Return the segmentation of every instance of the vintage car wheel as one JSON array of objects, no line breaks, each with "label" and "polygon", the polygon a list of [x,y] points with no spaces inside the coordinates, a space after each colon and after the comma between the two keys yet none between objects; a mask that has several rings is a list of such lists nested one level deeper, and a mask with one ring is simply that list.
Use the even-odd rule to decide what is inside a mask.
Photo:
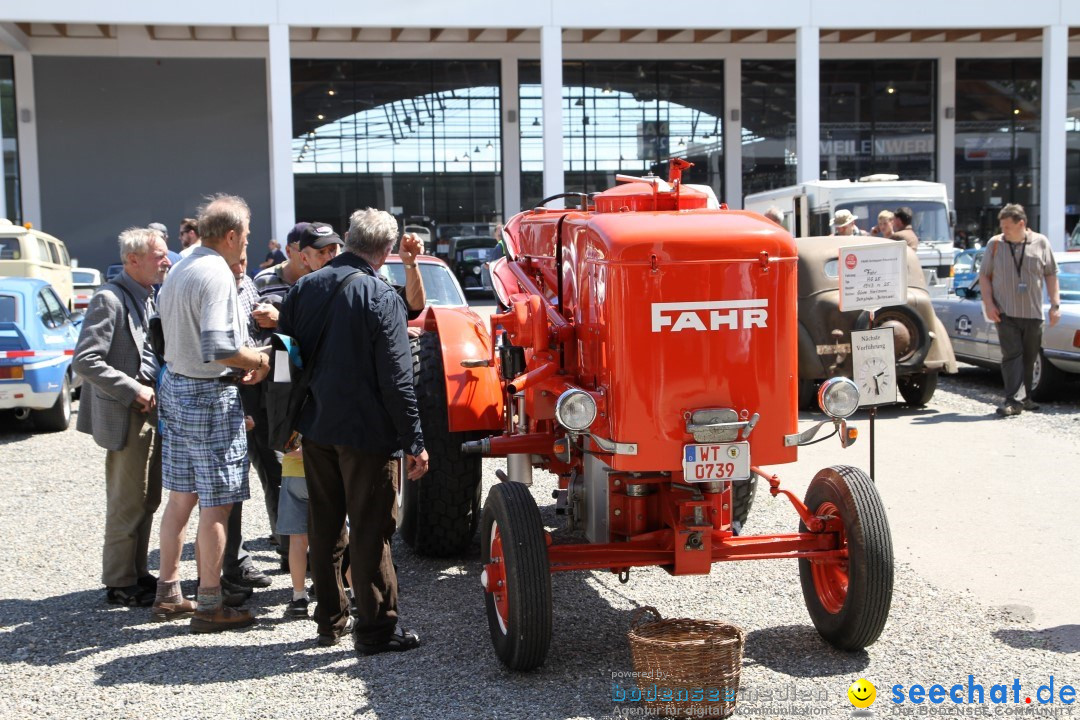
[{"label": "vintage car wheel", "polygon": [[897,379],[899,393],[909,405],[919,407],[924,406],[929,403],[937,387],[938,373],[934,371],[902,376]]},{"label": "vintage car wheel", "polygon": [[1033,370],[1032,395],[1033,400],[1041,402],[1052,400],[1061,384],[1065,379],[1064,374],[1046,358],[1044,353],[1041,349],[1035,359]]},{"label": "vintage car wheel", "polygon": [[800,378],[798,382],[798,409],[808,411],[819,410],[817,399],[818,381],[813,379],[806,379]]},{"label": "vintage car wheel", "polygon": [[757,477],[749,478],[751,479],[732,482],[732,529],[735,535],[740,535],[747,519],[755,497],[757,485]]},{"label": "vintage car wheel", "polygon": [[479,522],[481,482],[481,457],[461,453],[461,443],[473,439],[470,433],[449,431],[447,398],[440,341],[436,333],[425,333],[412,343],[415,387],[426,448],[429,454],[429,471],[416,481],[403,480],[398,497],[398,529],[406,543],[420,554],[443,557],[461,554],[470,546]]},{"label": "vintage car wheel", "polygon": [[506,482],[493,486],[485,503],[482,524],[482,557],[484,568],[481,579],[485,589],[485,603],[491,637],[497,656],[504,665],[513,670],[531,670],[543,665],[550,643],[552,628],[552,592],[546,538],[539,510],[528,488],[516,483]]},{"label": "vintage car wheel", "polygon": [[[820,470],[809,486],[805,501],[808,508],[818,516],[828,516],[826,532],[838,533],[846,558],[799,559],[800,578],[805,603],[816,629],[827,642],[842,650],[858,650],[872,644],[882,632],[890,611],[894,577],[894,563],[890,529],[880,497],[871,479],[859,469],[845,466],[836,466]],[[800,532],[807,532],[806,526],[800,522]]]},{"label": "vintage car wheel", "polygon": [[69,378],[65,375],[58,397],[54,405],[49,409],[32,411],[31,415],[36,429],[46,432],[63,432],[69,427],[72,409],[71,389]]},{"label": "vintage car wheel", "polygon": [[[929,352],[932,340],[925,321],[916,311],[905,305],[896,305],[882,308],[875,312],[873,328],[892,327],[893,331],[897,365],[906,368],[921,368]],[[869,313],[865,311],[857,318],[853,329],[860,330],[871,329]]]}]

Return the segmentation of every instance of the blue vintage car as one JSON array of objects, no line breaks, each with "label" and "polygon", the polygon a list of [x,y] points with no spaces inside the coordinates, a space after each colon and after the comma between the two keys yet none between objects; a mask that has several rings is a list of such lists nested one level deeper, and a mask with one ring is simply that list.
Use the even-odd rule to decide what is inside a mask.
[{"label": "blue vintage car", "polygon": [[34,278],[1,277],[0,282],[0,411],[14,410],[18,419],[32,418],[36,429],[44,431],[63,431],[70,424],[72,391],[81,381],[71,370],[72,353],[79,334],[82,318],[81,313],[71,314],[48,282]]}]

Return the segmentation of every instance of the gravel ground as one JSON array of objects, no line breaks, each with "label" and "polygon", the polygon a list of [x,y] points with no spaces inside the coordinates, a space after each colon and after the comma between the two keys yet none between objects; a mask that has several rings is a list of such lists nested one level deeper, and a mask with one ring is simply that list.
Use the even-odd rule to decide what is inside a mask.
[{"label": "gravel ground", "polygon": [[[842,653],[824,644],[808,621],[794,561],[721,563],[707,576],[674,579],[659,569],[634,570],[629,585],[607,572],[555,574],[554,635],[546,666],[534,673],[516,674],[503,670],[492,653],[480,588],[477,546],[463,560],[439,561],[419,557],[397,544],[403,623],[419,632],[424,644],[417,652],[357,659],[347,642],[334,648],[316,648],[314,623],[280,619],[289,595],[289,577],[277,570],[257,481],[252,474],[253,497],[245,509],[245,535],[257,565],[273,575],[273,585],[252,598],[259,624],[245,631],[206,636],[190,635],[185,623],[148,623],[148,611],[107,606],[99,580],[104,495],[102,491],[103,451],[74,429],[62,434],[31,434],[9,419],[0,426],[0,543],[14,550],[0,570],[0,717],[351,718],[550,718],[632,716],[641,708],[612,700],[613,682],[625,689],[628,680],[614,674],[633,670],[626,638],[632,608],[654,604],[665,617],[720,618],[748,631],[738,713],[760,717],[848,717],[852,709],[844,694],[851,681],[864,676],[879,687],[878,714],[901,710],[885,701],[893,684],[965,682],[969,672],[986,687],[1019,678],[1027,694],[1054,675],[1059,683],[1080,684],[1080,648],[1053,647],[1019,617],[980,604],[973,596],[940,589],[920,578],[918,567],[898,566],[891,618],[880,641],[864,652]],[[967,367],[959,377],[945,379],[933,405],[956,412],[993,412],[996,374]],[[1080,386],[1073,386],[1043,413],[1024,415],[1010,422],[1033,423],[1074,443]],[[748,532],[791,532],[795,516],[788,503],[761,495],[751,515]],[[538,472],[534,493],[550,526],[556,526],[550,495],[554,478]],[[181,575],[193,579],[195,572],[189,545]],[[485,486],[494,481],[495,461],[485,462]],[[1009,705],[1014,715],[1033,707]],[[789,487],[801,497],[805,483]]]}]

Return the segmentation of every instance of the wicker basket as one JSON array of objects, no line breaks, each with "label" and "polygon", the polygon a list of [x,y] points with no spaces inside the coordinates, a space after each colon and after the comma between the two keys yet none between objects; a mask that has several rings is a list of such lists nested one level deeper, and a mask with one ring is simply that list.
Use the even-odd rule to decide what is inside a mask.
[{"label": "wicker basket", "polygon": [[645,606],[634,610],[628,637],[642,704],[653,714],[671,717],[728,717],[734,713],[738,690],[745,634],[740,627],[716,621],[683,619],[662,619],[656,608]]}]

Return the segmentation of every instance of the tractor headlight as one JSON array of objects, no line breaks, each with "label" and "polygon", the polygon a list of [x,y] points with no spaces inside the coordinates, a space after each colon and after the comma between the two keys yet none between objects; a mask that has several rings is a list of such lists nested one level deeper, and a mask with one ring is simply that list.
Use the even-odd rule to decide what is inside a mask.
[{"label": "tractor headlight", "polygon": [[578,432],[588,429],[595,420],[597,412],[596,402],[588,392],[580,389],[569,389],[562,393],[556,402],[555,412],[557,421],[568,430]]},{"label": "tractor headlight", "polygon": [[851,379],[844,377],[835,377],[825,381],[821,386],[818,395],[818,402],[821,409],[829,416],[835,418],[845,418],[853,414],[859,406],[860,397],[857,386]]}]

